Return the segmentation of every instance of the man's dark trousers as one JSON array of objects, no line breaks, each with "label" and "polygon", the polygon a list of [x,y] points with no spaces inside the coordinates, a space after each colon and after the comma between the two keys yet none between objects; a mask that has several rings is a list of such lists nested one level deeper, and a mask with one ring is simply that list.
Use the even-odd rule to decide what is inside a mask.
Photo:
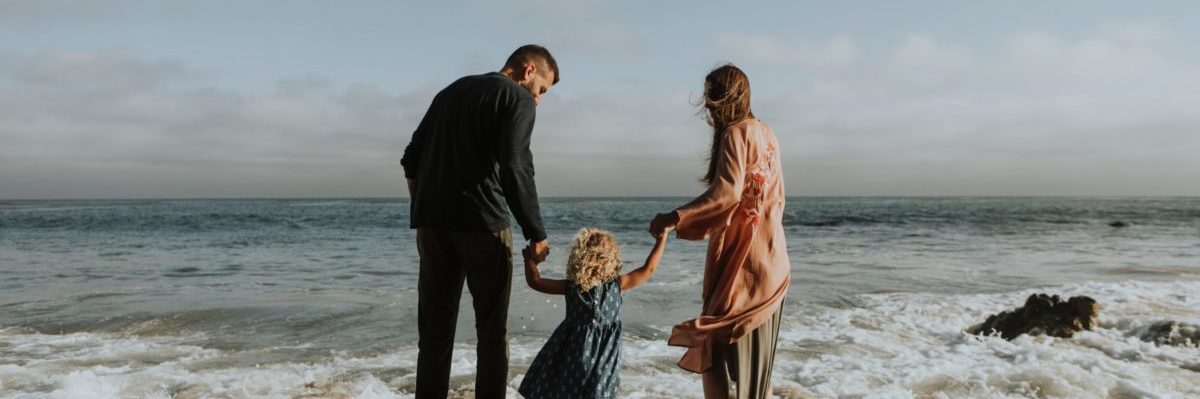
[{"label": "man's dark trousers", "polygon": [[476,318],[477,354],[476,399],[504,398],[507,389],[508,371],[507,318],[513,269],[511,229],[507,228],[491,233],[454,232],[431,228],[417,228],[417,243],[420,259],[418,322],[419,333],[416,395],[418,399],[447,397],[453,345],[460,301],[464,280],[470,291]]}]

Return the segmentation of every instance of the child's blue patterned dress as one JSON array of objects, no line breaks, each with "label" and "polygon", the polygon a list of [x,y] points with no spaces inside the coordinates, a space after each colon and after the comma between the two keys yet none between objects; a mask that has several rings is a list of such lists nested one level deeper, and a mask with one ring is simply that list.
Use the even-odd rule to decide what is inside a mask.
[{"label": "child's blue patterned dress", "polygon": [[582,293],[575,284],[568,279],[565,295],[566,307],[565,319],[556,329],[533,361],[522,382],[519,391],[524,397],[532,399],[560,398],[606,399],[615,397],[620,381],[619,373],[621,360],[620,339],[622,328],[620,313],[622,302],[619,278],[615,278]]}]

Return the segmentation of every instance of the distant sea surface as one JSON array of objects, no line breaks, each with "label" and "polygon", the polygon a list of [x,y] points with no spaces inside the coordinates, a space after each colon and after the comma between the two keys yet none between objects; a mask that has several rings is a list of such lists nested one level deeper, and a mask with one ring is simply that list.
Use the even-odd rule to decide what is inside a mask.
[{"label": "distant sea surface", "polygon": [[[415,381],[418,259],[406,199],[312,199],[308,200],[144,200],[0,201],[0,398],[178,398],[411,397]],[[1200,324],[1200,198],[804,198],[789,198],[784,219],[792,274],[773,380],[780,397],[1200,397],[1200,350],[1193,346],[1161,346],[1139,339],[1146,326],[1161,319]],[[705,243],[672,239],[660,267],[648,284],[625,295],[621,398],[700,398],[699,377],[674,366],[683,350],[665,345],[672,325],[698,315]],[[646,232],[649,219],[684,202],[685,198],[544,198],[542,208],[553,251],[542,273],[561,278],[569,241],[580,227],[596,226],[616,233],[628,268],[641,265],[653,241]],[[993,313],[1015,308],[1032,292],[1093,296],[1102,306],[1099,328],[1068,339],[1025,336],[1013,341],[967,335],[962,331]],[[510,311],[512,396],[532,358],[562,317],[563,299],[528,290],[517,262]],[[456,395],[469,396],[474,378],[474,324],[469,293],[463,293],[452,382]]]}]

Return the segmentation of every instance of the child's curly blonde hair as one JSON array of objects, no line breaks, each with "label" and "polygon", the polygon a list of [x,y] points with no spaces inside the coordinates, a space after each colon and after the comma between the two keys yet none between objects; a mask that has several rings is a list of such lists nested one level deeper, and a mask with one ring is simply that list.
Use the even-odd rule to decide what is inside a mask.
[{"label": "child's curly blonde hair", "polygon": [[584,228],[579,231],[571,248],[567,264],[567,277],[577,285],[581,291],[586,291],[616,277],[621,267],[620,252],[619,246],[615,238],[610,232],[595,228]]}]

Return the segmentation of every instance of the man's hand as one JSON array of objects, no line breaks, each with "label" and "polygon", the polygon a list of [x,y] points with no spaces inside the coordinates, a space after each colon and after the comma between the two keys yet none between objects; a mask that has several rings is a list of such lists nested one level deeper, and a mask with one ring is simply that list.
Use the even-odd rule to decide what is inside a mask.
[{"label": "man's hand", "polygon": [[657,238],[660,238],[667,233],[667,231],[675,227],[679,221],[679,215],[675,212],[669,212],[667,213],[660,213],[651,221],[649,231],[651,235]]},{"label": "man's hand", "polygon": [[531,246],[527,246],[521,249],[521,253],[523,260],[527,262],[527,267],[530,263],[535,265],[541,263],[531,255]]},{"label": "man's hand", "polygon": [[531,243],[523,249],[522,254],[527,258],[532,260],[537,263],[544,262],[549,253],[548,241],[544,239],[539,241]]}]

